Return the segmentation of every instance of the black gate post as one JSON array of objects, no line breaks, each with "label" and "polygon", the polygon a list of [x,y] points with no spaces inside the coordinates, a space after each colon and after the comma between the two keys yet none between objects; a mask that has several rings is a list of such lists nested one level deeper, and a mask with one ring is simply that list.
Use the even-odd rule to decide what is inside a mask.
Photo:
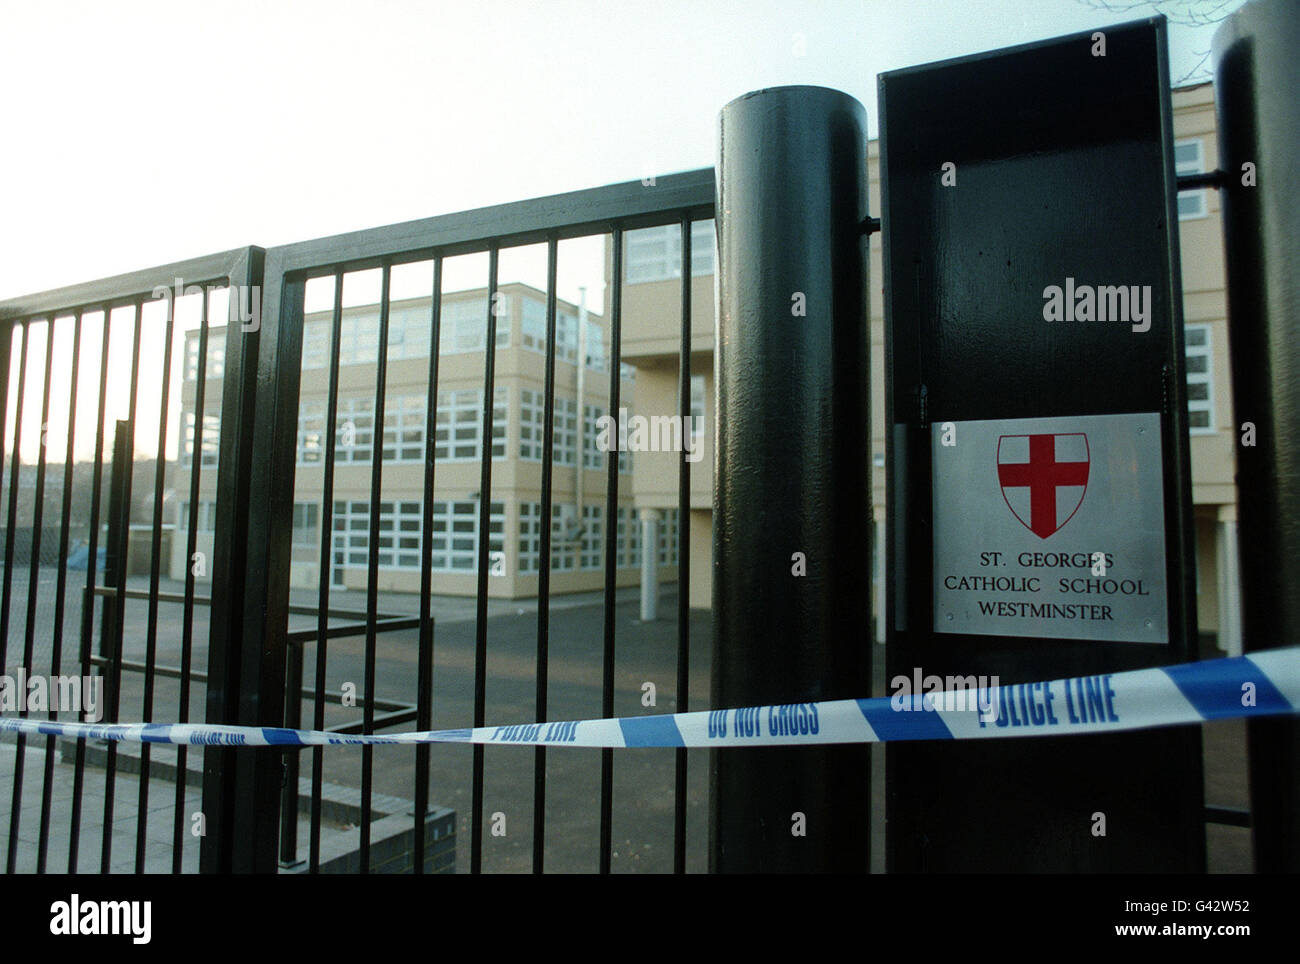
[{"label": "black gate post", "polygon": [[[1214,45],[1220,164],[1225,176],[1222,194],[1235,420],[1243,635],[1245,652],[1295,644],[1300,630],[1300,458],[1295,437],[1300,421],[1300,243],[1295,222],[1300,209],[1300,183],[1295,160],[1300,153],[1300,58],[1300,7],[1292,0],[1255,0],[1235,13],[1215,32]],[[1272,873],[1300,871],[1300,723],[1290,718],[1250,720],[1248,738],[1256,872]]]},{"label": "black gate post", "polygon": [[[867,213],[865,109],[839,91],[814,87],[783,87],[754,92],[729,103],[721,112],[718,170],[718,297],[712,706],[721,708],[866,696],[870,683],[869,420],[866,239],[861,228]],[[869,754],[867,746],[715,749],[711,762],[710,869],[714,872],[868,871],[869,867]]]},{"label": "black gate post", "polygon": [[[879,80],[890,532],[886,670],[891,694],[919,695],[921,679],[974,680],[1001,687],[1183,663],[1196,658],[1195,565],[1171,107],[1164,18],[1151,19],[886,73]],[[1204,872],[1205,848],[1200,726],[1191,725],[1124,733],[890,742],[886,749],[886,871],[1012,873]],[[1056,714],[1039,708],[1004,726],[1055,726]]]},{"label": "black gate post", "polygon": [[[291,539],[292,483],[301,343],[300,308],[301,283],[289,289],[299,300],[285,307],[298,324],[280,325],[284,287],[277,275],[266,273],[271,282],[261,294],[262,317],[243,323],[235,310],[227,327],[217,484],[217,507],[212,566],[212,604],[208,663],[207,722],[249,725],[282,725],[285,697],[288,559]],[[280,798],[285,771],[281,754],[252,748],[207,747],[204,756],[203,809],[206,831],[199,850],[202,873],[276,873]],[[254,305],[250,289],[262,289],[266,252],[250,247],[246,261],[231,275],[231,302]],[[284,476],[286,459],[290,490],[286,509]]]}]

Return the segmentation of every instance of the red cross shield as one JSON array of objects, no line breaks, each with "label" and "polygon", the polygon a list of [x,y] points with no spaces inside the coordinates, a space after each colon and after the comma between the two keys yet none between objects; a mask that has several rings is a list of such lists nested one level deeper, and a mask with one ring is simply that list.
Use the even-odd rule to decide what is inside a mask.
[{"label": "red cross shield", "polygon": [[998,475],[1004,499],[1014,516],[1036,535],[1045,540],[1062,528],[1078,510],[1086,492],[1089,474],[1089,450],[1085,433],[1061,433],[1057,434],[1010,435],[999,437],[997,460]]}]

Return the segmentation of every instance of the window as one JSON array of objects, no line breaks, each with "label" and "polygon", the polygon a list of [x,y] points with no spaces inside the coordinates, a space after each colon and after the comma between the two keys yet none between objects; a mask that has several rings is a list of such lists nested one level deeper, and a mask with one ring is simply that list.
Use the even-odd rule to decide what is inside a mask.
[{"label": "window", "polygon": [[531,298],[524,298],[522,302],[521,341],[524,347],[543,354],[546,348],[546,308],[544,302]]},{"label": "window", "polygon": [[[681,228],[677,223],[660,227],[627,232],[625,253],[626,283],[640,283],[679,278],[681,271]],[[714,220],[694,221],[691,226],[692,277],[713,274],[715,261],[715,243]]]},{"label": "window", "polygon": [[376,363],[378,356],[379,308],[376,306],[362,313],[345,314],[341,320],[339,352],[340,366],[355,364]]},{"label": "window", "polygon": [[603,560],[602,517],[602,507],[598,505],[583,505],[583,530],[579,546],[579,568],[586,570],[601,569]]},{"label": "window", "polygon": [[[544,301],[533,298],[525,298],[522,303],[521,342],[525,348],[544,354],[546,349],[546,306]],[[578,316],[566,308],[557,307],[556,328],[556,360],[576,364],[578,352]],[[607,364],[604,328],[598,321],[588,318],[586,325],[585,355],[588,368],[602,372],[607,370]]]},{"label": "window", "polygon": [[335,463],[369,464],[373,453],[374,407],[373,397],[340,397],[337,402],[337,415],[335,433]]},{"label": "window", "polygon": [[556,360],[577,364],[577,343],[578,321],[577,316],[561,309],[557,309],[556,330]]},{"label": "window", "polygon": [[[218,457],[220,422],[220,414],[204,414],[200,430],[201,467],[212,467],[218,465]],[[182,464],[186,467],[192,467],[195,448],[196,416],[194,412],[184,412],[184,431],[182,457]]]},{"label": "window", "polygon": [[520,445],[519,452],[521,458],[541,462],[544,442],[544,394],[527,389],[521,389]]},{"label": "window", "polygon": [[577,529],[572,505],[554,505],[552,513],[551,571],[572,571],[576,568],[578,541],[572,541]]},{"label": "window", "polygon": [[588,368],[598,372],[607,372],[607,363],[604,339],[605,332],[602,326],[597,322],[588,318],[586,325],[586,338],[585,347],[586,363]]},{"label": "window", "polygon": [[[206,347],[205,382],[223,378],[224,364],[225,347],[221,336],[224,332],[209,330],[208,343]],[[197,381],[200,332],[196,330],[187,335],[186,344],[185,381]]]},{"label": "window", "polygon": [[[431,569],[443,572],[475,572],[477,568],[479,503],[473,499],[460,502],[433,502],[432,509]],[[378,565],[382,568],[418,570],[420,566],[421,522],[421,503],[417,501],[380,502],[377,550]],[[369,501],[336,501],[334,505],[334,565],[338,567],[365,568],[369,563]],[[504,543],[504,503],[494,502],[490,504],[489,551],[502,551]]]},{"label": "window", "polygon": [[[377,549],[377,561],[380,568],[419,569],[421,507],[419,501],[401,502],[384,501],[380,503]],[[369,561],[369,501],[340,501],[334,502],[333,539],[334,567],[365,568]]]},{"label": "window", "polygon": [[[479,501],[471,500],[459,502],[434,502],[433,510],[432,568],[436,571],[477,572]],[[490,552],[504,551],[504,502],[492,502],[489,507],[490,511],[488,542]]]},{"label": "window", "polygon": [[406,359],[427,358],[428,354],[431,334],[432,312],[431,306],[420,306],[398,307],[390,304],[387,358],[389,362]]},{"label": "window", "polygon": [[319,507],[318,503],[307,503],[295,502],[293,509],[292,536],[292,546],[314,546],[318,544]]},{"label": "window", "polygon": [[[584,405],[584,440],[583,465],[585,469],[602,470],[606,467],[605,457],[607,449],[612,449],[620,443],[617,424],[611,426],[608,439],[603,449],[598,443],[602,429],[599,421],[605,417],[605,411],[601,406]],[[624,447],[619,452],[619,474],[629,474],[631,470],[631,452]]]},{"label": "window", "polygon": [[537,572],[540,549],[541,517],[541,504],[537,502],[525,502],[520,504],[519,527],[518,565],[521,573]]},{"label": "window", "polygon": [[[602,507],[598,505],[583,506],[583,524],[581,533],[576,535],[575,516],[572,505],[554,504],[552,508],[551,529],[551,571],[573,571],[579,568],[589,570],[603,568]],[[521,573],[538,572],[542,519],[542,504],[538,502],[520,503],[519,564]]]},{"label": "window", "polygon": [[[444,300],[441,308],[440,351],[442,355],[483,351],[486,339],[488,302],[485,295],[468,299]],[[510,341],[510,319],[508,297],[502,294],[498,303],[500,308],[496,318],[496,348],[508,348]]]},{"label": "window", "polygon": [[411,569],[418,569],[420,564],[421,520],[421,504],[417,501],[381,502],[378,541],[378,563],[380,567]]},{"label": "window", "polygon": [[332,321],[323,319],[305,321],[303,331],[302,370],[323,369],[329,364],[329,346]]},{"label": "window", "polygon": [[577,464],[577,405],[575,399],[555,398],[554,426],[555,464],[572,466]]},{"label": "window", "polygon": [[364,501],[335,501],[333,512],[333,547],[335,568],[363,568],[368,566],[368,527],[369,503]]},{"label": "window", "polygon": [[[430,311],[427,307],[399,308],[390,305],[387,358],[390,362],[406,358],[427,357]],[[379,306],[374,306],[362,312],[345,313],[340,321],[339,365],[344,366],[376,362],[379,336]],[[329,365],[332,318],[326,317],[305,321],[303,333],[302,370],[323,369]]]},{"label": "window", "polygon": [[[456,462],[481,459],[480,443],[483,413],[483,393],[481,389],[468,389],[456,391],[439,392],[435,442],[435,458]],[[506,450],[509,408],[507,388],[495,388],[494,393],[492,455],[494,459],[504,459]]]},{"label": "window", "polygon": [[675,508],[663,510],[663,518],[659,527],[658,548],[658,564],[662,567],[678,565],[679,534],[678,529],[679,510]]},{"label": "window", "polygon": [[323,453],[325,422],[325,404],[324,400],[302,399],[299,405],[299,419],[297,441],[297,454],[296,461],[298,465],[318,464],[322,461]]},{"label": "window", "polygon": [[705,377],[701,375],[692,375],[691,380],[691,422],[690,433],[692,438],[697,438],[704,433],[707,414],[705,384]]},{"label": "window", "polygon": [[[1176,174],[1181,175],[1200,173],[1204,171],[1204,154],[1202,141],[1198,138],[1176,141],[1175,147]],[[1206,189],[1199,189],[1195,191],[1180,191],[1177,196],[1179,220],[1185,220],[1204,218],[1208,216],[1207,195]]]},{"label": "window", "polygon": [[386,462],[418,462],[423,460],[424,452],[426,410],[425,395],[410,395],[385,399],[383,457]]},{"label": "window", "polygon": [[1189,430],[1194,433],[1207,433],[1215,431],[1213,411],[1213,359],[1211,341],[1211,326],[1207,324],[1185,324],[1185,354],[1189,420]]},{"label": "window", "polygon": [[[584,468],[598,470],[604,466],[604,452],[597,445],[599,434],[598,424],[605,411],[600,406],[584,405],[584,426],[583,430],[584,440],[582,462]],[[617,430],[611,433],[610,448],[617,444]]]},{"label": "window", "polygon": [[[521,392],[521,413],[520,458],[541,462],[544,442],[544,393],[523,388]],[[554,464],[573,466],[577,463],[576,438],[576,400],[556,397],[554,416]]]},{"label": "window", "polygon": [[617,535],[617,568],[639,568],[640,562],[641,530],[635,507],[628,506],[618,508]]}]

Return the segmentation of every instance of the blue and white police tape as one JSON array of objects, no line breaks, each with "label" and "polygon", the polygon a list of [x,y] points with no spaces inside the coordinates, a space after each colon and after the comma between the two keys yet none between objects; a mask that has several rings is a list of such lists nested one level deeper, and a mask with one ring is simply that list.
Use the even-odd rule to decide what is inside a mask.
[{"label": "blue and white police tape", "polygon": [[351,735],[285,728],[204,724],[91,724],[19,718],[0,718],[0,732],[133,742],[260,747],[460,743],[599,748],[650,747],[726,747],[886,742],[906,740],[993,738],[1115,732],[1230,718],[1300,713],[1300,646],[1255,653],[1248,657],[1225,658],[1150,669],[972,689],[957,688],[919,695],[809,702],[621,718],[523,724],[379,735]]}]

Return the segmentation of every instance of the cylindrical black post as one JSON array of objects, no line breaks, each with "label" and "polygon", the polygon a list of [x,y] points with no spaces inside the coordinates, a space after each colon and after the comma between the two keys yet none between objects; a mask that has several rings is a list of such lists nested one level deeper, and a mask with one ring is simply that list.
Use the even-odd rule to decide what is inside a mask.
[{"label": "cylindrical black post", "polygon": [[[1300,634],[1300,340],[1296,340],[1300,315],[1300,181],[1295,160],[1300,154],[1300,6],[1293,0],[1254,0],[1229,17],[1216,33],[1214,41],[1220,164],[1227,176],[1222,198],[1227,267],[1229,320],[1235,418],[1243,646],[1247,652],[1294,644]],[[1300,871],[1300,723],[1288,718],[1250,721],[1248,735],[1256,872]]]},{"label": "cylindrical black post", "polygon": [[[866,115],[862,104],[837,90],[803,86],[761,90],[732,101],[721,111],[718,171],[718,298],[712,705],[717,708],[868,696],[870,679],[869,392],[866,239],[861,226],[867,214]],[[869,754],[866,746],[714,750],[711,763],[710,869],[715,872],[869,871]]]}]

